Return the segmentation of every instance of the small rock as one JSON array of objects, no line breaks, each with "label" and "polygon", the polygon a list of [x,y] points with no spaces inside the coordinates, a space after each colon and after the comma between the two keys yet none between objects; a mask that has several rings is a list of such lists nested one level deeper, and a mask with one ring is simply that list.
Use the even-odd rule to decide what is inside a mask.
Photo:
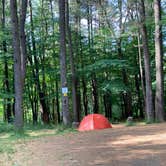
[{"label": "small rock", "polygon": [[128,117],[127,120],[127,122],[133,122],[133,117]]}]

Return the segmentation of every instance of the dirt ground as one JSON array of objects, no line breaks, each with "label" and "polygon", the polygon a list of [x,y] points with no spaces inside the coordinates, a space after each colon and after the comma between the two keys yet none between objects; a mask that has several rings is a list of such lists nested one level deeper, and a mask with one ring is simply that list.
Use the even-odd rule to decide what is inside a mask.
[{"label": "dirt ground", "polygon": [[113,125],[112,129],[101,130],[95,131],[74,133],[62,135],[44,137],[39,139],[33,140],[17,145],[17,151],[12,155],[14,155],[9,162],[4,163],[4,166],[166,166],[166,123],[161,124],[154,124],[152,125],[127,127],[120,125]]}]

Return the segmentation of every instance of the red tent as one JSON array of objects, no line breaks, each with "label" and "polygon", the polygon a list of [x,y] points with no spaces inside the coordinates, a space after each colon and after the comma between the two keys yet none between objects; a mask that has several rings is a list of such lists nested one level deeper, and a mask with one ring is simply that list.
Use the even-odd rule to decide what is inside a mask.
[{"label": "red tent", "polygon": [[86,116],[85,116],[81,122],[78,129],[80,131],[96,130],[100,129],[111,128],[112,128],[112,127],[107,118],[100,114],[90,114]]}]

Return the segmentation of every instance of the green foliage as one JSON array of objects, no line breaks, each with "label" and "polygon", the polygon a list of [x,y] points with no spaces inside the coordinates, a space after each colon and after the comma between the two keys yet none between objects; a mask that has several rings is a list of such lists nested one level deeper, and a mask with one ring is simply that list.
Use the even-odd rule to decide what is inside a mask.
[{"label": "green foliage", "polygon": [[0,133],[2,133],[13,132],[14,130],[14,128],[12,124],[4,123],[0,122]]},{"label": "green foliage", "polygon": [[116,121],[120,121],[122,115],[122,111],[119,105],[115,105],[115,103],[112,107],[112,120],[116,122]]},{"label": "green foliage", "polygon": [[[91,113],[93,109],[92,92],[92,87],[91,80],[94,73],[97,81],[98,99],[102,100],[103,95],[109,93],[113,107],[113,118],[122,119],[122,109],[119,103],[124,106],[123,100],[121,96],[125,93],[131,92],[132,98],[132,105],[137,110],[138,97],[135,80],[135,76],[139,76],[140,71],[139,67],[138,46],[138,41],[137,36],[141,37],[139,29],[139,14],[136,9],[138,5],[136,1],[128,1],[128,3],[122,2],[122,13],[120,13],[118,2],[116,0],[107,2],[101,1],[101,5],[96,1],[86,1],[79,4],[75,1],[69,1],[70,14],[69,13],[72,36],[74,59],[79,88],[81,95],[83,91],[82,81],[83,77],[86,81],[88,101],[88,109]],[[54,103],[57,93],[60,101],[61,91],[56,89],[56,82],[58,82],[57,88],[60,89],[60,76],[59,53],[59,14],[57,1],[52,1],[53,13],[51,13],[51,8],[50,1],[38,1],[32,0],[33,26],[33,30],[31,29],[30,14],[28,9],[25,30],[26,31],[28,60],[24,93],[24,101],[23,105],[28,122],[32,120],[32,107],[37,107],[38,120],[40,124],[41,121],[39,92],[36,75],[33,74],[38,71],[40,88],[44,95],[42,98],[46,102],[51,117],[53,113],[53,107],[56,112],[56,102]],[[5,30],[0,24],[0,111],[0,120],[4,118],[6,104],[10,103],[13,108],[14,96],[14,92],[13,64],[12,39],[11,35],[9,3],[6,3],[5,16]],[[145,23],[147,27],[149,47],[151,55],[151,67],[152,85],[154,92],[156,87],[155,76],[155,71],[154,28],[153,7],[146,2],[145,1],[147,21]],[[62,126],[49,126],[28,124],[24,128],[25,132],[30,130],[35,131],[51,129],[55,129],[57,133],[62,133],[73,129]],[[166,32],[165,28],[166,22],[166,2],[162,1],[162,19],[161,23],[163,27],[162,31],[164,44],[163,51],[166,52],[165,42],[166,38]],[[69,92],[70,108],[72,108],[71,89],[71,71],[69,51],[67,48],[67,70]],[[13,126],[6,123],[0,124],[0,133],[9,132],[13,132]],[[5,83],[4,65],[5,60],[8,62],[8,70],[9,92],[4,85]],[[122,73],[123,69],[127,74],[127,82],[125,85]],[[140,97],[142,102],[143,99],[141,83],[139,79]],[[33,32],[36,50],[33,50],[32,31]],[[103,114],[104,103],[100,101],[100,107]],[[3,44],[5,40],[7,47],[7,52],[4,51]],[[87,5],[92,8],[92,15],[87,10]],[[122,26],[120,29],[120,14],[122,14]],[[128,4],[132,10],[128,15]],[[121,41],[120,45],[121,57],[119,55],[119,41]],[[92,18],[92,25],[88,25],[88,17],[90,22]],[[0,6],[0,15],[2,15],[2,6]],[[82,96],[81,97],[81,107],[83,105]],[[142,56],[142,65],[145,63]],[[142,42],[140,41],[142,55]],[[37,65],[35,62],[35,57],[37,60]],[[67,47],[69,43],[67,38]],[[85,22],[83,26],[81,22]],[[166,69],[164,62],[164,70]],[[164,61],[166,60],[164,55]],[[31,58],[32,64],[30,62]],[[166,75],[164,79],[166,80]]]},{"label": "green foliage", "polygon": [[101,87],[104,92],[108,92],[108,91],[113,93],[114,94],[119,94],[121,92],[125,92],[129,90],[129,88],[125,85],[121,79],[116,79],[112,80],[109,80],[102,83]]},{"label": "green foliage", "polygon": [[85,72],[91,72],[89,73],[97,72],[95,73],[99,72],[103,72],[103,70],[107,69],[111,69],[112,67],[112,71],[113,70],[117,69],[116,70],[124,68],[127,68],[128,67],[127,62],[126,60],[114,59],[104,59],[100,60],[91,65],[87,66],[85,70]]},{"label": "green foliage", "polygon": [[8,93],[2,92],[4,93],[0,92],[0,98],[6,99],[10,99],[8,98],[13,99],[14,99],[14,94],[10,93]]}]

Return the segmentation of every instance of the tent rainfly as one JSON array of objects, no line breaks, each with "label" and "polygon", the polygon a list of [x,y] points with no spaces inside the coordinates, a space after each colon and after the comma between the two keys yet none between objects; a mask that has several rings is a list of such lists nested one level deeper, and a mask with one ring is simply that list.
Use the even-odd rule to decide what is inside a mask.
[{"label": "tent rainfly", "polygon": [[79,126],[78,131],[83,131],[96,130],[110,128],[112,128],[112,125],[111,125],[106,117],[100,114],[90,114],[86,116],[85,116],[81,122]]}]

